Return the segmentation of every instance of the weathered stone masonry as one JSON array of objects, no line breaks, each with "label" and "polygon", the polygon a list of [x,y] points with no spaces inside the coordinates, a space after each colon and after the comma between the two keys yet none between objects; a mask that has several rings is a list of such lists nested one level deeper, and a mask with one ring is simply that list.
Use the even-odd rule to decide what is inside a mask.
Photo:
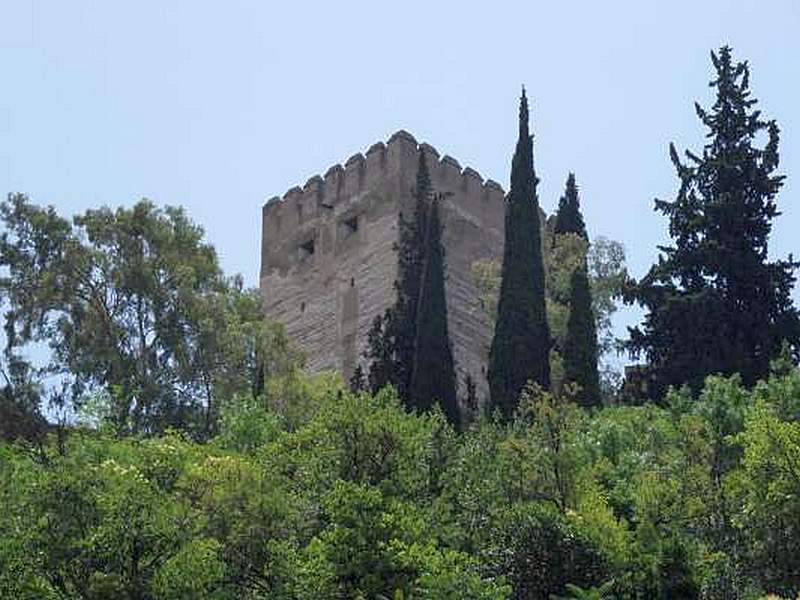
[{"label": "weathered stone masonry", "polygon": [[314,176],[302,187],[293,187],[281,198],[272,198],[263,206],[260,285],[267,315],[285,324],[288,335],[306,352],[310,370],[337,369],[347,378],[362,359],[373,318],[394,303],[397,266],[398,213],[411,214],[419,148],[426,153],[435,191],[451,193],[442,204],[443,242],[445,249],[448,322],[460,388],[467,373],[472,373],[482,397],[488,391],[485,374],[492,329],[479,303],[470,268],[476,260],[502,257],[504,218],[503,187],[491,180],[486,181],[472,168],[462,169],[453,157],[441,157],[430,144],[419,144],[408,132],[398,131],[385,143],[375,143],[365,154],[355,154],[342,165],[331,166],[323,177]]}]

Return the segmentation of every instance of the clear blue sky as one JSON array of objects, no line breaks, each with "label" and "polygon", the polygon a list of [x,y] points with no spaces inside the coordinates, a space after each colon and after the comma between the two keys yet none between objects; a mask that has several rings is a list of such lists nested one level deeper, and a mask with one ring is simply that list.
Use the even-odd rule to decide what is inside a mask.
[{"label": "clear blue sky", "polygon": [[144,196],[160,204],[181,204],[205,228],[228,272],[241,272],[249,284],[257,284],[261,203],[402,128],[507,187],[511,153],[515,142],[518,93],[523,82],[531,99],[540,202],[549,213],[555,206],[569,169],[576,172],[589,231],[624,242],[633,275],[641,275],[656,256],[656,244],[666,240],[666,222],[652,210],[653,197],[672,198],[677,182],[667,154],[669,142],[698,149],[703,133],[692,104],[709,102],[710,49],[729,43],[752,67],[751,85],[765,115],[777,119],[782,130],[781,168],[789,177],[778,202],[784,213],[774,225],[772,255],[800,254],[800,85],[800,3],[791,1],[553,2],[235,2],[168,1],[106,2],[0,0],[0,194],[18,190],[69,215],[100,204],[129,204]]}]

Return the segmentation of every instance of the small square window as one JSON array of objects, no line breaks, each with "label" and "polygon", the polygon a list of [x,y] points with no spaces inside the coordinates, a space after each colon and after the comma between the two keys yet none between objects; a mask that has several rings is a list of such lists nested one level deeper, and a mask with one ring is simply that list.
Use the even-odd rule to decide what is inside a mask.
[{"label": "small square window", "polygon": [[312,238],[299,245],[298,253],[300,260],[306,260],[314,254],[315,250],[315,246],[314,239]]},{"label": "small square window", "polygon": [[338,231],[340,240],[346,239],[350,237],[358,231],[358,216],[353,216],[339,222]]}]

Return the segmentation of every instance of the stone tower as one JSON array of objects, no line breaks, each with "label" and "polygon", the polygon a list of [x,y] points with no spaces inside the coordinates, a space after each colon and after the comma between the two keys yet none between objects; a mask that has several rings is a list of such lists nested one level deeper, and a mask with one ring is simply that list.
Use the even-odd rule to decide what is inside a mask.
[{"label": "stone tower", "polygon": [[400,130],[385,143],[375,143],[365,154],[355,154],[342,165],[331,166],[323,177],[314,176],[302,187],[290,188],[282,198],[274,197],[263,205],[260,286],[267,316],[283,323],[290,338],[306,353],[309,370],[336,369],[348,379],[358,363],[362,363],[372,319],[394,303],[397,266],[398,216],[411,215],[419,149],[425,151],[434,189],[449,194],[441,205],[446,267],[446,289],[449,328],[459,386],[462,390],[467,373],[476,381],[479,398],[489,393],[485,375],[492,328],[480,304],[471,273],[472,263],[489,257],[501,261],[504,235],[504,193],[502,187],[491,179],[484,182],[479,173],[469,167],[462,169],[457,161],[446,154],[442,159],[432,145],[418,144],[411,134]]}]

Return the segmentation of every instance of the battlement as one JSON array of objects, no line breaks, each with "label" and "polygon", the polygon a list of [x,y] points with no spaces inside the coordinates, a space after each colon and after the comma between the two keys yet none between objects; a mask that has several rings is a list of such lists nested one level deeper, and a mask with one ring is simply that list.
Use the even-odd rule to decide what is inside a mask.
[{"label": "battlement", "polygon": [[364,154],[356,153],[345,161],[344,166],[337,164],[332,166],[322,175],[314,175],[301,187],[295,186],[286,191],[282,197],[276,196],[268,199],[263,206],[262,213],[266,225],[268,221],[280,223],[279,231],[271,227],[264,229],[271,235],[284,238],[308,220],[320,215],[320,210],[336,210],[343,200],[357,196],[366,190],[370,190],[388,179],[406,178],[415,176],[418,163],[418,153],[421,149],[426,156],[434,187],[440,191],[459,192],[461,208],[479,218],[487,216],[485,209],[469,199],[490,203],[502,201],[505,194],[501,185],[490,179],[484,180],[480,173],[469,166],[462,168],[458,161],[449,155],[440,156],[436,148],[426,142],[418,143],[414,136],[404,130],[399,130],[390,137],[386,143],[378,142],[369,147]]}]

